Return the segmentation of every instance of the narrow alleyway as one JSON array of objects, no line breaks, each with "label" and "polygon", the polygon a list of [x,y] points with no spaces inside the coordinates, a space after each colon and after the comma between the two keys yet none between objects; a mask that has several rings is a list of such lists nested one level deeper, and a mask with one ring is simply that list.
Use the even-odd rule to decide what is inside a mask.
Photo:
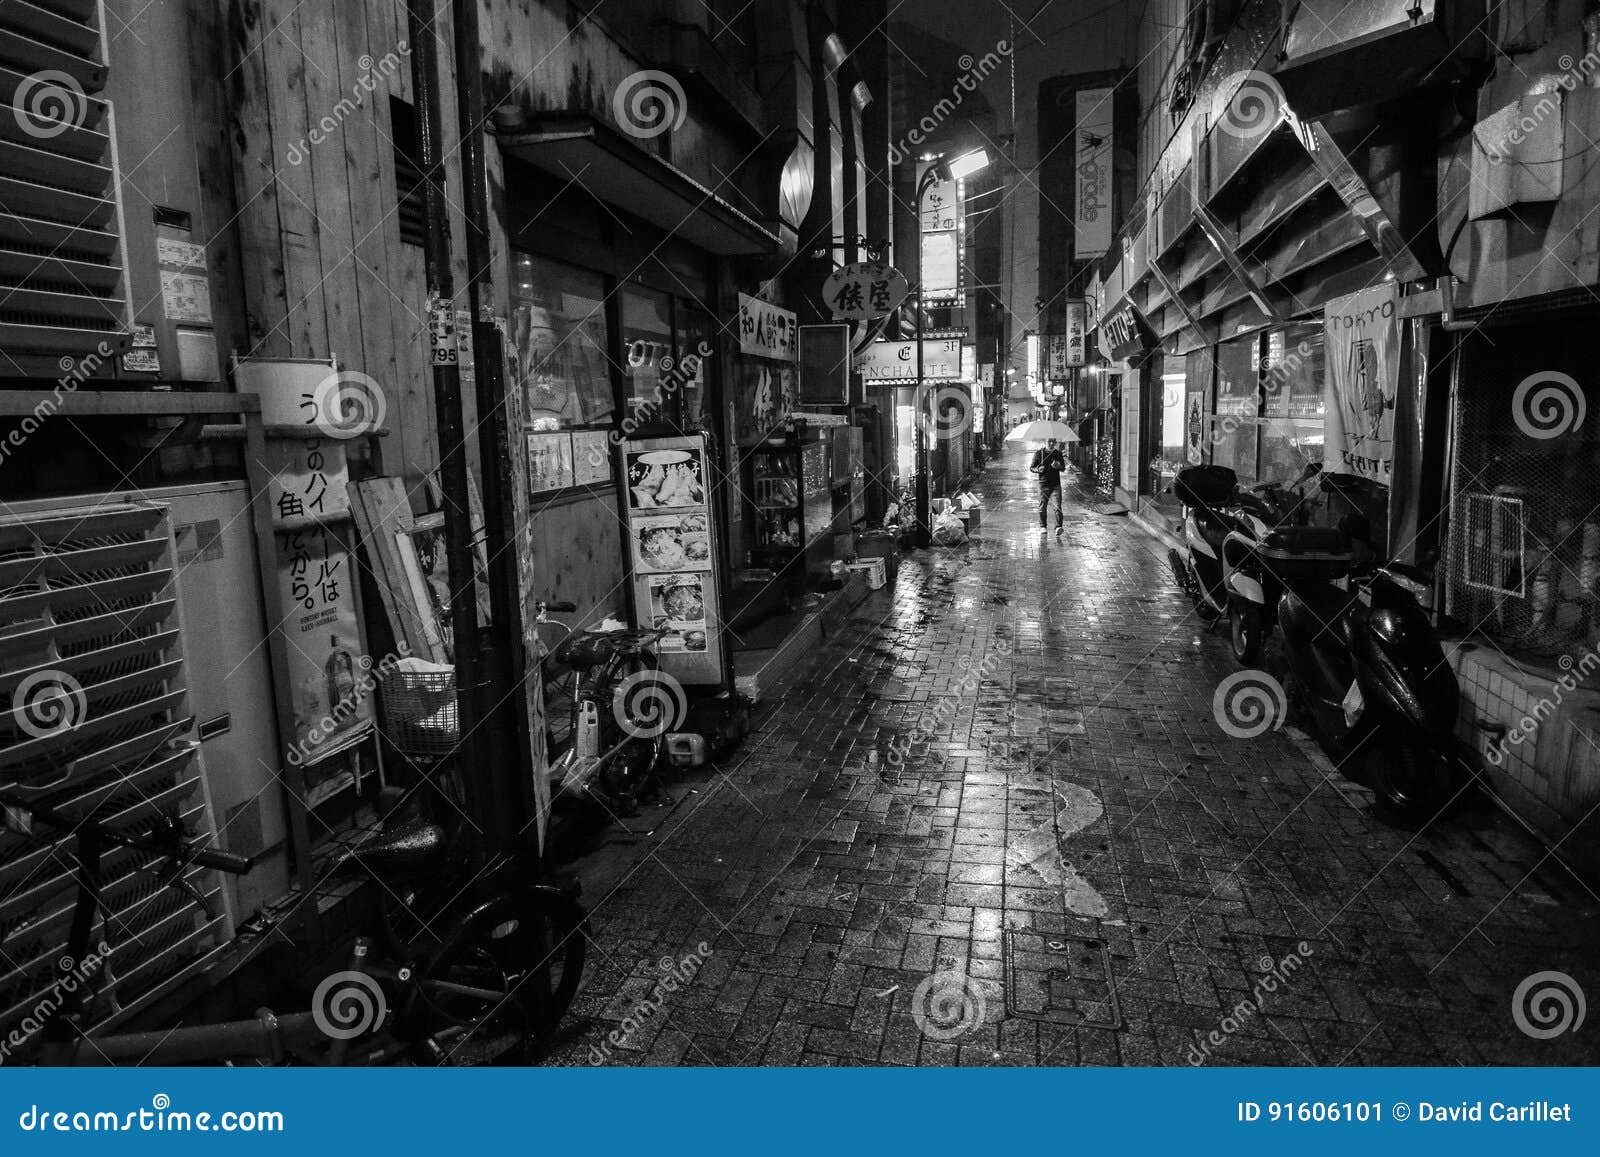
[{"label": "narrow alleyway", "polygon": [[983,528],[967,547],[907,555],[896,586],[869,599],[782,701],[760,706],[753,735],[724,772],[673,790],[697,790],[588,891],[595,918],[591,972],[556,1060],[574,1064],[1447,1064],[1580,1062],[1586,1036],[1533,1040],[1513,1019],[1512,994],[1525,977],[1594,960],[1598,900],[1510,820],[1481,802],[1417,835],[1385,826],[1372,813],[1369,793],[1343,780],[1291,730],[1234,740],[1213,720],[1212,693],[1234,667],[1223,636],[1205,632],[1173,589],[1162,548],[1124,518],[1096,516],[1069,492],[1065,533],[1038,539],[1025,453],[1011,447],[983,479]]}]

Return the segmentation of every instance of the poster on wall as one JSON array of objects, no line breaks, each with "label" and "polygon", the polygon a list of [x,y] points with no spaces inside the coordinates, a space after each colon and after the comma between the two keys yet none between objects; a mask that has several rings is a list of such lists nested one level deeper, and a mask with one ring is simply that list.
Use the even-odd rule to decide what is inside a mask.
[{"label": "poster on wall", "polygon": [[562,432],[531,432],[526,434],[529,487],[530,494],[559,490],[574,485],[573,443],[570,433]]},{"label": "poster on wall", "polygon": [[776,433],[798,406],[796,369],[793,364],[752,358],[743,360],[739,367],[740,392],[737,414],[737,439],[740,445],[747,446],[761,442]]},{"label": "poster on wall", "polygon": [[637,628],[665,630],[660,646],[662,670],[684,685],[722,685],[725,677],[725,646],[721,637],[720,594],[716,570],[716,529],[707,486],[707,452],[703,435],[630,440],[624,444],[623,460],[628,490],[627,513],[633,612]]},{"label": "poster on wall", "polygon": [[1400,381],[1400,329],[1398,284],[1390,282],[1329,302],[1325,308],[1326,378],[1324,389],[1325,468],[1332,473],[1353,474],[1388,486],[1391,479],[1394,453],[1395,401]]},{"label": "poster on wall", "polygon": [[372,660],[364,655],[347,548],[337,534],[323,525],[277,532],[279,588],[287,618],[283,628],[288,644],[284,649],[290,669],[289,682],[294,729],[291,747],[293,763],[312,765],[350,747],[374,729],[373,696],[363,691]]}]

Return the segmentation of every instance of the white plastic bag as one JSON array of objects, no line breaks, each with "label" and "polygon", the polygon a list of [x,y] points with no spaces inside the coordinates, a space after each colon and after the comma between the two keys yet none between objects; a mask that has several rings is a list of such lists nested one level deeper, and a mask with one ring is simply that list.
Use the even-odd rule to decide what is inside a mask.
[{"label": "white plastic bag", "polygon": [[953,511],[947,510],[935,516],[932,529],[932,540],[935,545],[947,547],[960,546],[966,542],[967,536],[963,522]]}]

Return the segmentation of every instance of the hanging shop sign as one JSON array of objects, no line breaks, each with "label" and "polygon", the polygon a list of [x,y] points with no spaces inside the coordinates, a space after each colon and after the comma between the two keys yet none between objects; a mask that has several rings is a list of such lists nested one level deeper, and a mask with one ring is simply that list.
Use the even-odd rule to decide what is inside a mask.
[{"label": "hanging shop sign", "polygon": [[823,284],[822,295],[831,309],[834,319],[865,321],[885,317],[901,305],[909,293],[909,285],[904,275],[893,266],[882,262],[858,262],[846,265],[830,274]]},{"label": "hanging shop sign", "polygon": [[798,320],[795,313],[757,298],[741,293],[739,297],[739,339],[741,353],[793,362],[797,355]]},{"label": "hanging shop sign", "polygon": [[1066,332],[1063,336],[1063,354],[1067,368],[1081,368],[1087,364],[1088,306],[1084,300],[1070,300],[1065,303],[1066,319]]},{"label": "hanging shop sign", "polygon": [[1357,475],[1387,485],[1391,478],[1393,461],[1395,402],[1399,384],[1401,336],[1398,285],[1391,282],[1328,302],[1325,310],[1326,376],[1324,391],[1325,429],[1325,468],[1331,472]]},{"label": "hanging shop sign", "polygon": [[715,565],[717,554],[704,435],[696,435],[628,440],[623,445],[623,463],[626,476],[627,539],[630,558],[635,623],[639,628],[667,630],[660,644],[660,668],[683,685],[720,685],[724,679],[724,648],[719,590]]},{"label": "hanging shop sign", "polygon": [[[901,342],[880,341],[871,343],[857,355],[856,365],[865,382],[917,381],[917,343],[913,341]],[[961,341],[957,339],[924,339],[922,343],[922,380],[955,380],[961,377]]]},{"label": "hanging shop sign", "polygon": [[1074,219],[1074,258],[1082,260],[1103,256],[1109,251],[1112,237],[1112,194],[1114,121],[1112,88],[1080,89],[1076,94],[1076,169]]},{"label": "hanging shop sign", "polygon": [[1100,348],[1116,361],[1126,360],[1145,349],[1147,328],[1138,310],[1128,301],[1112,309],[1101,322],[1099,328]]}]

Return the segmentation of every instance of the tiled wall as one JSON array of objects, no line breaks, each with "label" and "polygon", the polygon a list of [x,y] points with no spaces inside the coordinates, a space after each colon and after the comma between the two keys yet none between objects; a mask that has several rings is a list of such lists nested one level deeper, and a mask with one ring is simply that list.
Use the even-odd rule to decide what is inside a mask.
[{"label": "tiled wall", "polygon": [[[1572,861],[1600,868],[1600,819],[1594,814],[1600,801],[1600,671],[1559,668],[1541,671],[1522,668],[1491,647],[1464,644],[1445,648],[1462,687],[1463,707],[1458,723],[1458,734],[1476,755],[1491,792],[1551,842],[1560,841],[1560,855]],[[1564,675],[1578,684],[1571,690],[1558,682]],[[1487,756],[1492,750],[1502,753],[1498,763]],[[1587,819],[1581,831],[1572,829]]]}]

